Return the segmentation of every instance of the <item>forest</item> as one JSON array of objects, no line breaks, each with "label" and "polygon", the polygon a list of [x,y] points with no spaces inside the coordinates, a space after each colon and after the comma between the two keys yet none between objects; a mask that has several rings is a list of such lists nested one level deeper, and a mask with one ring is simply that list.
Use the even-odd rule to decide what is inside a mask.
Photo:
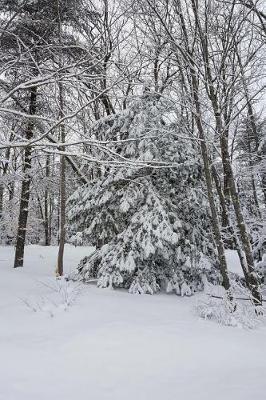
[{"label": "forest", "polygon": [[[81,303],[79,313],[72,317],[78,325],[92,306],[96,326],[103,306],[110,321],[121,322],[115,310],[121,307],[121,318],[134,330],[139,326],[150,328],[158,320],[158,330],[170,323],[169,329],[176,329],[172,319],[175,306],[177,316],[190,315],[186,323],[204,336],[206,331],[219,336],[236,327],[232,340],[238,342],[237,328],[255,329],[261,351],[266,350],[261,337],[265,334],[266,270],[266,17],[266,0],[0,0],[0,272],[3,310],[14,329],[25,311],[30,325],[22,336],[33,332],[32,312],[37,313],[47,337],[52,333],[49,319],[44,323],[42,313],[54,316],[61,307],[68,309],[74,302]],[[228,388],[226,378],[220,394],[206,394],[202,380],[198,398],[192,390],[187,399],[250,399],[249,391]],[[170,398],[179,393],[173,383],[160,394],[160,390],[146,394],[146,381],[140,382],[140,376],[127,398],[151,399]],[[19,385],[14,388],[6,387],[0,400],[35,399],[36,387]],[[100,390],[93,380],[92,400],[123,399],[122,392]],[[261,400],[266,389],[261,381],[249,389]],[[41,398],[54,400],[63,392],[45,392]],[[56,335],[64,337],[64,319],[56,328]],[[242,338],[238,352],[249,346],[248,338]],[[126,357],[130,357],[121,329],[120,333]],[[12,306],[13,317],[8,305],[18,297],[21,304]],[[143,321],[138,320],[139,304],[143,304]],[[164,367],[164,351],[155,340]],[[42,280],[41,288],[35,289],[32,281]],[[76,390],[72,390],[63,397],[72,400]],[[47,289],[51,291],[52,300],[41,293]],[[126,311],[126,304],[135,316],[130,319]],[[113,358],[116,369],[124,363]],[[37,375],[38,387],[45,385]],[[87,398],[81,389],[79,400]],[[116,289],[110,293],[97,288]],[[196,326],[198,317],[205,326]],[[158,312],[157,320],[149,307]],[[192,305],[197,317],[188,309]],[[48,362],[43,374],[48,375]],[[250,360],[258,350],[254,347]],[[138,385],[142,385],[142,392],[137,392]],[[211,341],[215,350],[219,344]],[[266,368],[265,360],[259,372]],[[7,329],[2,337],[10,336]],[[32,290],[34,299],[28,299]],[[100,358],[104,363],[104,351]]]}]

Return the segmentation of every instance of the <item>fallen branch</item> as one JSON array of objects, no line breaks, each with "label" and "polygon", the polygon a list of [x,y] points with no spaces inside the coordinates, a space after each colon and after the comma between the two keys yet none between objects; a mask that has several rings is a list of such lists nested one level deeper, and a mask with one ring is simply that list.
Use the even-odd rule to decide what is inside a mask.
[{"label": "fallen branch", "polygon": [[[233,299],[237,300],[241,300],[250,301],[252,300],[249,298],[237,297]],[[212,295],[208,293],[207,294],[207,295],[213,298],[222,299],[224,298],[222,296]],[[266,302],[266,299],[262,299],[263,302]]]}]

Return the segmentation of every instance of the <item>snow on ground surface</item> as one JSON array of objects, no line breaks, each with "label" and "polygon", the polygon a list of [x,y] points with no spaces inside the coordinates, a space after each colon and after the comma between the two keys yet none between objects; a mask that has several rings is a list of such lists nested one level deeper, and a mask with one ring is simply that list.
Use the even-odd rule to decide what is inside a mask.
[{"label": "snow on ground surface", "polygon": [[[0,400],[169,400],[175,399],[198,400],[262,400],[266,399],[266,327],[262,326],[254,330],[226,327],[200,319],[194,314],[193,307],[199,296],[184,299],[173,295],[135,296],[123,291],[96,288],[92,285],[83,285],[74,304],[65,311],[49,286],[57,285],[53,276],[57,250],[53,247],[28,246],[26,250],[25,267],[17,270],[12,269],[14,250],[10,247],[0,247]],[[65,258],[67,272],[75,267],[80,258],[89,253],[90,249],[67,246]],[[30,308],[38,303],[43,311],[33,312]],[[71,281],[70,288],[77,287]]]}]

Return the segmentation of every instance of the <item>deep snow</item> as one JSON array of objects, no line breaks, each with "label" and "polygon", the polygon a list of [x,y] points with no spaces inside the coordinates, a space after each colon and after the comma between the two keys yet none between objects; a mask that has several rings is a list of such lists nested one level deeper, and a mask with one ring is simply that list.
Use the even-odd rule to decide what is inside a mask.
[{"label": "deep snow", "polygon": [[[60,298],[48,286],[58,285],[53,277],[57,249],[53,247],[28,246],[26,250],[25,267],[17,270],[12,269],[14,249],[0,246],[0,400],[9,400],[160,400],[180,399],[193,400],[264,400],[266,396],[266,327],[249,330],[221,326],[215,323],[199,319],[194,312],[194,305],[199,296],[181,298],[174,295],[134,296],[124,291],[104,290],[91,285],[83,286],[73,305],[64,311]],[[67,272],[75,267],[80,258],[88,253],[89,249],[67,246],[65,259]],[[30,309],[38,304],[42,310],[34,312]],[[75,288],[75,284],[70,283],[68,289]]]}]

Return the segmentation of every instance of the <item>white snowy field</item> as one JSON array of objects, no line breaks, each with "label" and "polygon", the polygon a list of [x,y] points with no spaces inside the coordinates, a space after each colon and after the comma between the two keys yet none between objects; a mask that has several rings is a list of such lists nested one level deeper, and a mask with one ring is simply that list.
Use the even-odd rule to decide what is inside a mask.
[{"label": "white snowy field", "polygon": [[[50,286],[57,288],[59,283],[53,278],[57,249],[53,247],[28,246],[26,250],[25,265],[23,269],[13,270],[13,247],[0,247],[0,400],[9,400],[170,400],[174,399],[197,400],[266,400],[266,326],[261,326],[254,330],[226,327],[198,318],[194,312],[194,305],[200,296],[181,298],[174,295],[134,296],[125,291],[103,290],[89,284],[78,288],[79,292],[73,305],[65,309],[61,304],[63,299]],[[76,266],[80,258],[88,253],[90,249],[67,246],[65,257],[67,273]],[[68,290],[78,287],[74,283],[69,283]]]}]

